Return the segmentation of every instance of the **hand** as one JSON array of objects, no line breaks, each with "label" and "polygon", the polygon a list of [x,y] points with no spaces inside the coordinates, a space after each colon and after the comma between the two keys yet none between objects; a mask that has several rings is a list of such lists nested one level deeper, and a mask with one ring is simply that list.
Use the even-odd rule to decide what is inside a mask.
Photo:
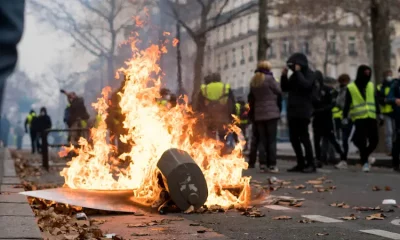
[{"label": "hand", "polygon": [[295,70],[298,71],[302,70],[301,69],[301,66],[297,64],[295,66]]},{"label": "hand", "polygon": [[286,76],[288,73],[288,68],[284,67],[286,68],[283,68],[282,73],[282,75]]},{"label": "hand", "polygon": [[397,106],[400,106],[400,99],[396,99],[395,102]]}]

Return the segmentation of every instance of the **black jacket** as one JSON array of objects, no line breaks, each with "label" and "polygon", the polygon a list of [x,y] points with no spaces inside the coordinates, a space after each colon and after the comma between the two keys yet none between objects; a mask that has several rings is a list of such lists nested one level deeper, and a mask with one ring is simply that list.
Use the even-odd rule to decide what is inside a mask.
[{"label": "black jacket", "polygon": [[333,88],[326,85],[324,85],[324,78],[321,72],[319,71],[315,71],[317,82],[318,80],[321,87],[320,91],[320,94],[321,98],[319,102],[314,105],[314,112],[313,127],[322,127],[325,129],[329,129],[329,130],[333,129],[333,122],[332,109],[335,105],[335,102],[333,100],[333,94],[334,90]]},{"label": "black jacket", "polygon": [[[365,65],[361,65],[358,69],[356,78],[355,83],[357,86],[361,94],[364,99],[366,98],[366,87],[371,78],[371,74],[368,76],[365,75],[365,71],[368,70],[371,72],[371,68]],[[347,89],[344,108],[343,111],[343,116],[344,118],[348,118],[349,113],[351,104],[352,102],[352,98],[349,90]],[[377,117],[380,113],[380,108],[378,98],[376,92],[375,94],[375,101],[376,111]]]},{"label": "black jacket", "polygon": [[311,119],[313,112],[312,93],[313,85],[315,80],[315,76],[314,72],[309,69],[307,57],[301,53],[296,53],[291,56],[287,62],[289,67],[290,65],[293,71],[296,64],[301,65],[301,71],[295,71],[288,79],[287,75],[281,75],[281,87],[283,92],[288,92],[288,99],[287,114],[288,118],[300,118]]},{"label": "black jacket", "polygon": [[50,118],[47,114],[47,111],[44,107],[43,109],[42,107],[41,112],[44,112],[44,115],[39,115],[39,117],[37,117],[36,122],[33,123],[35,126],[37,132],[43,132],[48,129],[51,129],[52,125],[51,119]]}]

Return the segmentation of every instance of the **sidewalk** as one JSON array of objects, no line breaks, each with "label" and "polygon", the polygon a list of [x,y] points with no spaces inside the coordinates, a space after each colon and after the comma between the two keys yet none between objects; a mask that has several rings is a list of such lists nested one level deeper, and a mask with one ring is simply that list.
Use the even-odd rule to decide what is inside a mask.
[{"label": "sidewalk", "polygon": [[13,160],[8,149],[0,148],[0,239],[42,239],[42,237],[36,222],[34,215],[26,197],[17,193],[24,191],[24,188],[15,188],[16,185],[20,184],[20,179],[17,177]]},{"label": "sidewalk", "polygon": [[[285,142],[281,143],[278,143],[277,146],[278,151],[277,152],[277,157],[278,159],[287,160],[291,160],[295,161],[296,157],[290,142]],[[375,162],[374,166],[381,167],[392,167],[392,161],[391,157],[387,156],[386,154],[378,153],[373,153],[372,156],[376,158],[376,162]],[[354,145],[350,144],[349,149],[348,160],[348,164],[352,165],[359,164],[360,164],[360,158]]]}]

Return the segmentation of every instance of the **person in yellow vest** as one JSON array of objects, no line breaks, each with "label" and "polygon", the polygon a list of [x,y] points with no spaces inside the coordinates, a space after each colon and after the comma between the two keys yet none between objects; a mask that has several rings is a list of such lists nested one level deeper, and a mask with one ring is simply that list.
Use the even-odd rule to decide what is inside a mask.
[{"label": "person in yellow vest", "polygon": [[391,154],[392,145],[393,141],[393,132],[394,128],[393,109],[392,105],[388,102],[388,97],[393,81],[393,72],[390,70],[386,70],[383,75],[383,79],[382,83],[377,86],[379,100],[381,111],[384,117],[385,125],[385,139],[386,149],[388,153],[389,157]]},{"label": "person in yellow vest", "polygon": [[343,111],[343,123],[345,126],[349,122],[348,118],[350,117],[355,127],[355,132],[352,139],[353,142],[358,149],[360,153],[361,162],[363,166],[362,168],[363,172],[369,172],[372,158],[370,158],[370,154],[376,149],[379,140],[378,131],[378,118],[382,124],[383,118],[380,114],[380,109],[376,94],[376,90],[373,83],[370,82],[371,76],[371,68],[365,65],[361,65],[358,69],[355,82],[348,85],[348,89],[346,94],[345,105]]},{"label": "person in yellow vest", "polygon": [[161,90],[160,88],[160,92],[161,98],[157,99],[157,103],[162,106],[167,107],[169,108],[171,95],[171,91],[170,90],[166,88],[162,88]]},{"label": "person in yellow vest", "polygon": [[[248,114],[249,110],[249,104],[247,104],[241,97],[237,99],[237,103],[235,105],[235,115],[239,120],[240,121],[238,124],[239,128],[240,128],[244,138],[245,138],[246,142],[247,143],[248,142],[247,135],[247,128],[249,124]],[[235,141],[238,142],[238,136],[235,136]],[[244,147],[244,152],[247,148],[247,144]]]},{"label": "person in yellow vest", "polygon": [[36,125],[37,120],[37,116],[34,110],[31,110],[27,117],[26,118],[24,126],[25,126],[25,132],[28,133],[28,127],[31,140],[32,153],[33,155],[36,151],[39,152],[39,142],[37,136],[37,123]]},{"label": "person in yellow vest", "polygon": [[[200,112],[204,114],[204,118],[208,137],[214,138],[218,135],[219,140],[224,142],[225,136],[227,135],[226,126],[232,122],[232,115],[235,114],[235,100],[230,84],[225,83],[221,82],[221,77],[219,73],[213,73],[210,77],[205,79],[207,84],[201,84],[201,90],[198,97],[197,105],[196,109]],[[227,149],[228,148],[224,147],[222,154],[226,153]]]}]

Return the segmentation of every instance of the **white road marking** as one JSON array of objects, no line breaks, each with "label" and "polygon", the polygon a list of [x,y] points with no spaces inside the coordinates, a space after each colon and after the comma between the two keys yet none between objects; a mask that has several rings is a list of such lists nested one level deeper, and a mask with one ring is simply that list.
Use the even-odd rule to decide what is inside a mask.
[{"label": "white road marking", "polygon": [[400,240],[400,234],[386,231],[377,229],[373,229],[369,230],[359,230],[362,232],[370,234],[387,238],[396,240]]},{"label": "white road marking", "polygon": [[285,206],[273,205],[267,205],[263,207],[268,208],[274,210],[292,210],[292,208],[284,207]]},{"label": "white road marking", "polygon": [[396,219],[390,222],[393,224],[394,225],[400,226],[400,219]]},{"label": "white road marking", "polygon": [[312,220],[325,223],[339,223],[344,221],[332,218],[326,217],[319,215],[302,215],[302,217],[307,218],[311,220]]}]

